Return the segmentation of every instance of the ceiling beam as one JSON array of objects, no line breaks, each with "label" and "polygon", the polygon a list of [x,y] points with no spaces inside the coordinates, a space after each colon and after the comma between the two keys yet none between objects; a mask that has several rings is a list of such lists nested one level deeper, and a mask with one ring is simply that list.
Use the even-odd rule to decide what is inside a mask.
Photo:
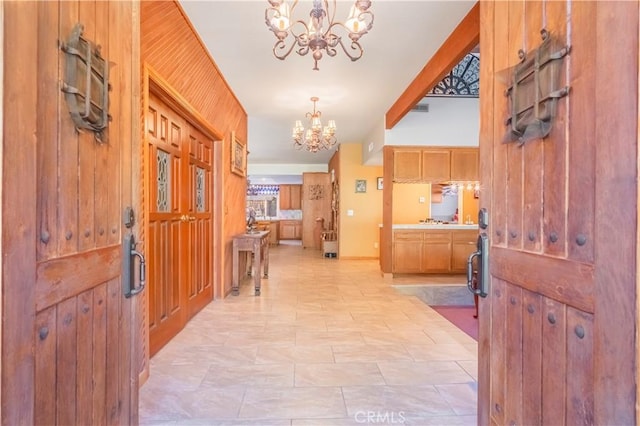
[{"label": "ceiling beam", "polygon": [[438,83],[445,77],[462,58],[478,45],[480,25],[479,16],[479,1],[473,7],[412,82],[386,113],[385,119],[386,129],[391,129]]}]

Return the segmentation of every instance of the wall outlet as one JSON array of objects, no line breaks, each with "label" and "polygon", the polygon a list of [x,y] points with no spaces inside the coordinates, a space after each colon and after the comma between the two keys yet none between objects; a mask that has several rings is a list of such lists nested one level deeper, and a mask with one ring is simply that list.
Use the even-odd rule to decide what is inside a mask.
[{"label": "wall outlet", "polygon": [[422,197],[419,197],[419,203],[423,204],[423,202],[424,204],[426,200],[424,196],[420,196]]},{"label": "wall outlet", "polygon": [[354,216],[354,210],[347,210],[346,214],[348,215],[346,216]]},{"label": "wall outlet", "polygon": [[378,242],[374,242],[374,248],[378,248],[379,247]]}]

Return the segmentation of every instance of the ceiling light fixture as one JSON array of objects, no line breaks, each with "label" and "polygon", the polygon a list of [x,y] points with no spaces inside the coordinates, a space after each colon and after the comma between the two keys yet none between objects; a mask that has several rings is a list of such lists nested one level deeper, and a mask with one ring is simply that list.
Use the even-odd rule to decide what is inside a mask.
[{"label": "ceiling light fixture", "polygon": [[335,135],[336,125],[334,120],[329,120],[327,126],[322,127],[321,116],[321,112],[316,110],[316,102],[320,99],[317,97],[310,97],[313,104],[313,112],[306,112],[305,117],[311,122],[310,127],[306,129],[302,124],[301,120],[296,120],[292,133],[295,149],[303,149],[314,153],[324,149],[327,150],[332,148],[337,142]]},{"label": "ceiling light fixture", "polygon": [[[370,10],[371,0],[356,0],[351,8],[347,21],[343,24],[334,20],[336,9],[336,0],[332,1],[333,7],[330,15],[328,0],[314,0],[308,25],[302,20],[292,21],[291,16],[299,0],[294,1],[290,8],[286,0],[267,0],[270,5],[265,12],[265,23],[278,39],[273,48],[274,55],[279,59],[283,60],[298,46],[296,52],[303,57],[311,51],[314,59],[314,70],[318,70],[318,62],[323,56],[323,50],[331,57],[336,55],[338,46],[340,46],[347,56],[354,62],[363,56],[363,49],[359,42],[360,38],[372,28],[374,16]],[[351,41],[348,51],[341,37],[333,32],[337,27],[346,30]],[[291,46],[287,48],[285,41],[290,33],[294,37]],[[328,25],[324,27],[324,18],[329,16]]]}]

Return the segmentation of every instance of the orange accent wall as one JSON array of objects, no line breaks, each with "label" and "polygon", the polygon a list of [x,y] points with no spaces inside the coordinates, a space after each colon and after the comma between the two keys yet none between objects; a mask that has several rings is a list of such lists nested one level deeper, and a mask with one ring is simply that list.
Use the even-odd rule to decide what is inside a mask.
[{"label": "orange accent wall", "polygon": [[[383,166],[362,166],[362,144],[346,144],[342,143],[339,148],[340,152],[339,159],[340,206],[339,219],[339,258],[370,258],[374,259],[379,257],[379,226],[382,222],[382,197],[383,191],[377,189],[377,177],[383,177]],[[366,193],[355,193],[356,180],[366,180]],[[347,210],[353,210],[354,216],[347,216]]]}]

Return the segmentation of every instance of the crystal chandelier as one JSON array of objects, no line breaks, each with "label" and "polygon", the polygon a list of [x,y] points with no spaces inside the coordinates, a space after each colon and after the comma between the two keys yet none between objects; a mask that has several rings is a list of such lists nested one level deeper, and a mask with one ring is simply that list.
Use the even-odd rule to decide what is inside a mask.
[{"label": "crystal chandelier", "polygon": [[304,114],[310,122],[310,127],[305,130],[301,120],[296,120],[295,124],[293,128],[292,135],[296,149],[304,149],[314,153],[324,149],[328,150],[334,146],[337,142],[335,135],[336,125],[334,120],[329,120],[327,126],[322,127],[321,116],[321,112],[316,110],[316,102],[320,99],[317,97],[312,97],[311,100],[313,103],[313,112]]},{"label": "crystal chandelier", "polygon": [[[279,59],[284,60],[293,50],[297,46],[296,52],[302,57],[311,51],[314,59],[314,70],[318,70],[318,61],[323,57],[323,52],[332,57],[336,55],[338,45],[353,62],[362,57],[363,49],[358,40],[373,27],[374,14],[369,10],[371,0],[356,0],[351,8],[349,15],[345,23],[335,21],[336,0],[332,1],[333,7],[330,14],[328,0],[314,0],[308,25],[302,20],[292,21],[291,16],[299,0],[294,1],[290,8],[286,0],[267,0],[270,5],[265,12],[265,23],[277,38],[273,51],[274,55]],[[351,42],[348,50],[341,37],[334,32],[337,28],[346,31]],[[285,41],[290,32],[294,40],[288,48]],[[325,28],[324,24],[324,18],[329,18]]]}]

